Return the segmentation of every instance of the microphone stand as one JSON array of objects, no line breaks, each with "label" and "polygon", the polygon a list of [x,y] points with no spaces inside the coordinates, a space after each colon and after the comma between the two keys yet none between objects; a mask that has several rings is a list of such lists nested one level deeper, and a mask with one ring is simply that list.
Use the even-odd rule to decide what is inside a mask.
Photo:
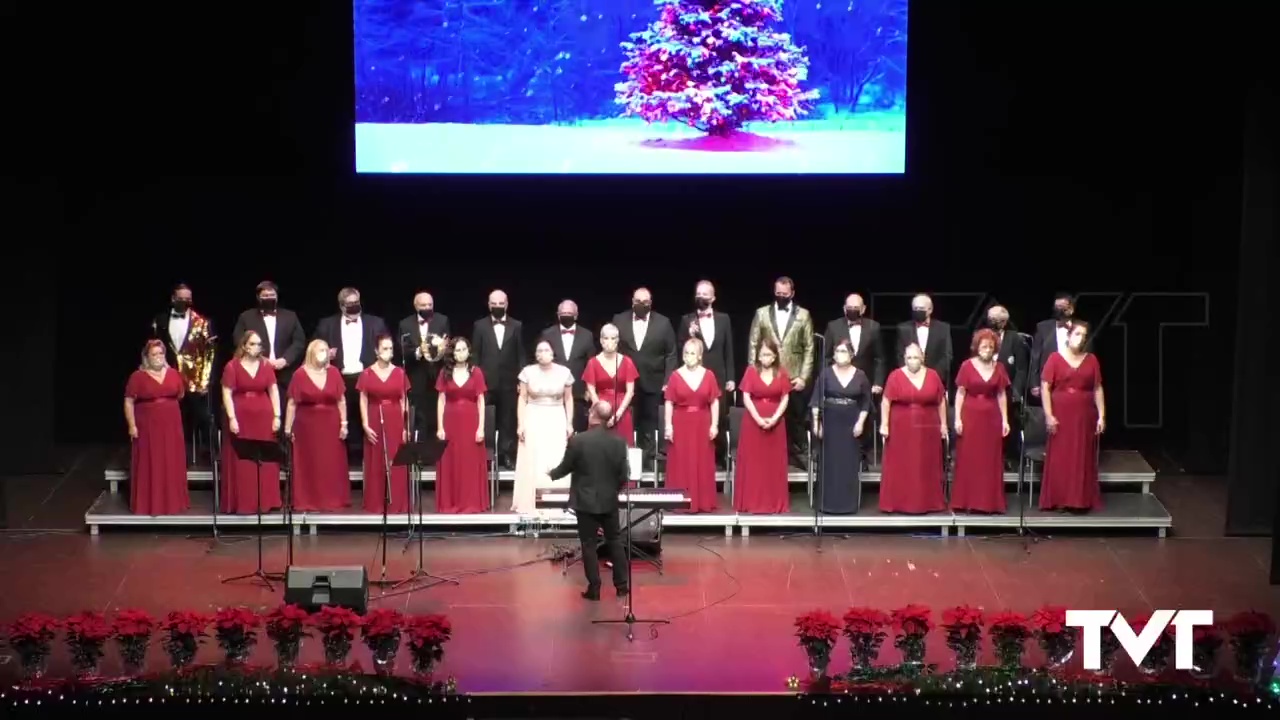
[{"label": "microphone stand", "polygon": [[670,619],[637,619],[634,610],[636,590],[633,578],[633,533],[631,520],[634,510],[631,482],[629,477],[623,489],[626,512],[625,543],[625,555],[628,593],[625,602],[625,616],[620,620],[593,620],[592,625],[614,625],[621,624],[626,627],[626,637],[629,642],[634,642],[634,625],[639,624],[647,624],[653,627],[652,634],[656,638],[656,626],[672,624]]},{"label": "microphone stand", "polygon": [[[1023,497],[1023,483],[1030,485],[1030,479],[1027,474],[1028,464],[1026,441],[1025,437],[1029,413],[1028,400],[1031,388],[1031,378],[1029,377],[1017,399],[1020,406],[1018,410],[1019,424],[1019,464],[1016,483],[1015,501],[1018,506],[1018,522],[1015,533],[992,536],[991,539],[1010,538],[1020,538],[1025,553],[1030,554],[1030,546],[1046,538],[1035,532],[1026,525],[1026,502],[1030,500]],[[1025,346],[1030,345],[1029,337],[1022,333],[1016,333],[1017,341]],[[1030,376],[1032,367],[1028,367],[1027,371]]]},{"label": "microphone stand", "polygon": [[[825,455],[823,448],[825,430],[822,438],[818,438],[817,457],[810,456],[806,458],[809,464],[809,474],[819,486],[817,496],[811,492],[809,499],[812,507],[811,533],[798,533],[783,536],[784,538],[811,535],[815,538],[815,551],[822,554],[823,524],[823,516],[819,508],[824,505],[826,480],[823,466]],[[825,373],[826,367],[825,336],[814,333],[821,343],[822,351],[820,356],[822,360],[813,392],[817,397],[819,413],[819,427],[821,427],[825,394]]]},{"label": "microphone stand", "polygon": [[381,571],[379,579],[370,581],[371,585],[385,588],[396,585],[398,581],[387,579],[387,569],[388,565],[387,556],[389,512],[391,489],[391,466],[388,447],[388,433],[384,416],[382,403],[379,401],[378,409],[380,438],[384,463],[384,491],[383,514],[380,534],[381,556]]}]

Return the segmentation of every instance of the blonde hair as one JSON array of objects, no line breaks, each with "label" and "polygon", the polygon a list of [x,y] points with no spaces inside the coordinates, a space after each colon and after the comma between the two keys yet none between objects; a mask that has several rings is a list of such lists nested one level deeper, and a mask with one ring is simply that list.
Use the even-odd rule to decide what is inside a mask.
[{"label": "blonde hair", "polygon": [[697,353],[700,359],[705,353],[705,346],[702,340],[698,338],[689,338],[684,344],[681,351],[686,350],[692,347]]},{"label": "blonde hair", "polygon": [[308,344],[306,350],[306,357],[304,364],[315,369],[319,369],[320,365],[315,362],[315,355],[317,350],[324,348],[326,352],[330,349],[326,341],[319,339],[315,339]]}]

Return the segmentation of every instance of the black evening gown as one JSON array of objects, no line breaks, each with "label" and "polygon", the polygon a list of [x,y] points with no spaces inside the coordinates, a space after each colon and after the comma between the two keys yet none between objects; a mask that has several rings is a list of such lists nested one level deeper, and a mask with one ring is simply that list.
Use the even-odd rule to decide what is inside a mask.
[{"label": "black evening gown", "polygon": [[[858,512],[861,498],[860,475],[862,456],[860,440],[854,436],[853,430],[861,413],[869,411],[871,400],[871,387],[867,375],[859,369],[846,385],[842,385],[830,366],[822,371],[811,399],[811,407],[819,409],[821,415],[823,435],[820,448],[821,453],[815,490],[815,499],[821,512],[828,514],[853,514]],[[864,425],[863,433],[871,431]]]}]

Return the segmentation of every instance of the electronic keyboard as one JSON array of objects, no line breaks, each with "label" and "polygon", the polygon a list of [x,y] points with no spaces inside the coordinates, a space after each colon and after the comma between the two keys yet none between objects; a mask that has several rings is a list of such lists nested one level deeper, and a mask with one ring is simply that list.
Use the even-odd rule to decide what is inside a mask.
[{"label": "electronic keyboard", "polygon": [[[682,491],[668,490],[637,489],[629,492],[630,504],[634,509],[645,510],[675,510],[688,509],[692,506],[690,497]],[[543,492],[537,499],[536,504],[537,508],[567,508],[569,504],[569,493],[562,491]],[[618,499],[619,505],[624,508],[628,505],[628,493],[619,493]]]}]

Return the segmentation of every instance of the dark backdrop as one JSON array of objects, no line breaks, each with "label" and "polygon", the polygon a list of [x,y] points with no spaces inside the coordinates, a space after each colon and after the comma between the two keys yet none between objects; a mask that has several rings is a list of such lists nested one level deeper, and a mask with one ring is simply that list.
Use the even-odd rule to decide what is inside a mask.
[{"label": "dark backdrop", "polygon": [[[500,286],[512,293],[513,315],[541,328],[562,296],[577,299],[590,325],[625,306],[633,285],[653,288],[659,310],[674,316],[687,310],[696,278],[712,278],[743,339],[750,309],[767,301],[773,276],[795,276],[801,300],[825,323],[852,289],[875,295],[874,315],[888,323],[904,317],[911,291],[935,291],[939,317],[964,326],[985,292],[1006,303],[1026,330],[1045,315],[1055,289],[1090,291],[1080,314],[1110,326],[1099,339],[1112,402],[1110,442],[1149,448],[1170,465],[1211,472],[1225,467],[1229,375],[1233,356],[1243,90],[1256,74],[1245,35],[1265,25],[1244,0],[1216,6],[1208,24],[1202,6],[1093,3],[1048,6],[1023,2],[915,2],[911,17],[909,174],[896,178],[353,178],[350,13],[345,4],[284,3],[245,9],[224,5],[174,9],[162,17],[127,6],[87,6],[55,18],[65,30],[57,52],[76,73],[16,79],[28,127],[19,151],[30,176],[57,182],[23,185],[12,203],[16,216],[31,220],[28,242],[57,249],[57,280],[30,302],[57,319],[57,432],[65,440],[123,439],[118,397],[148,321],[177,280],[194,284],[197,303],[227,329],[263,277],[280,282],[284,304],[300,311],[308,328],[332,309],[340,285],[360,286],[370,311],[398,320],[419,286],[435,292],[438,309],[466,326],[483,312],[486,291]],[[1137,296],[1123,315],[1111,297],[1139,292],[1207,293],[1212,298],[1207,327],[1158,330],[1158,321],[1203,322],[1200,299]],[[24,6],[22,27],[51,22],[58,10]]]}]

